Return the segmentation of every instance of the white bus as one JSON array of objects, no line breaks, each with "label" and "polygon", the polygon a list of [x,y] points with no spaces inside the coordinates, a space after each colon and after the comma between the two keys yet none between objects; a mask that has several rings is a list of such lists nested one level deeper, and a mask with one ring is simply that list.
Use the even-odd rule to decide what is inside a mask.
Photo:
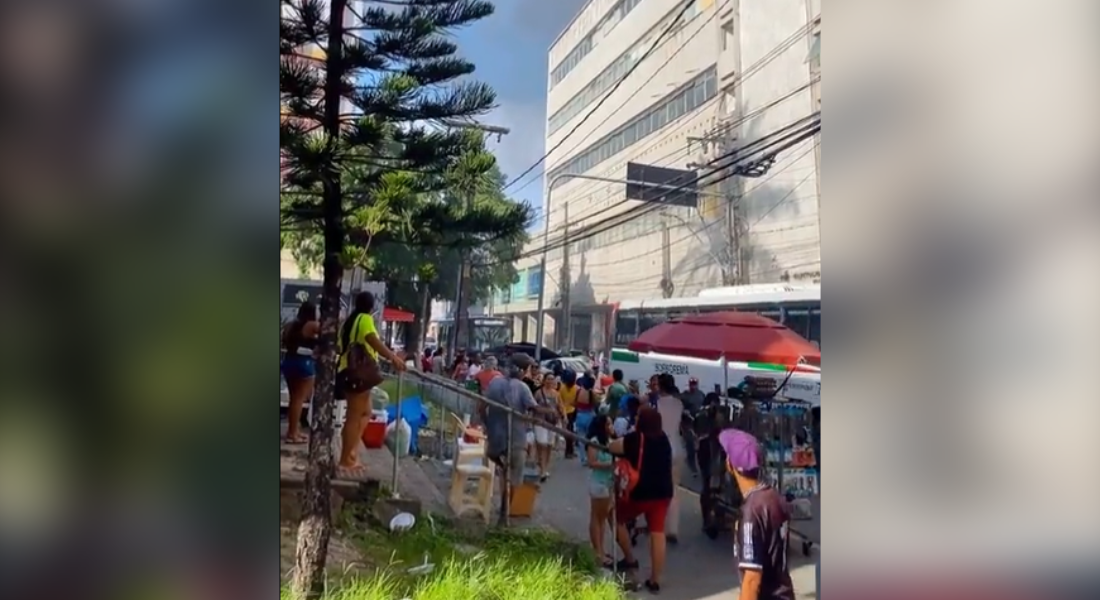
[{"label": "white bus", "polygon": [[821,303],[820,284],[756,284],[750,285],[713,288],[704,290],[695,297],[689,297],[620,302],[615,312],[613,338],[615,347],[625,347],[645,331],[667,320],[681,316],[732,310],[760,314],[781,323],[820,347],[821,341]]}]

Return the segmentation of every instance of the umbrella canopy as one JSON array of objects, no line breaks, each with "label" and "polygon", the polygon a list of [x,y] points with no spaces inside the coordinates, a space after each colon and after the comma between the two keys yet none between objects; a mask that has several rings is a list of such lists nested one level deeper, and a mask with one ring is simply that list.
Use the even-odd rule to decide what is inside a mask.
[{"label": "umbrella canopy", "polygon": [[729,311],[688,316],[660,324],[644,332],[628,346],[634,352],[652,352],[714,360],[725,358],[729,361],[768,363],[791,367],[803,362],[820,367],[820,352],[814,345],[786,327],[765,317],[751,313]]}]

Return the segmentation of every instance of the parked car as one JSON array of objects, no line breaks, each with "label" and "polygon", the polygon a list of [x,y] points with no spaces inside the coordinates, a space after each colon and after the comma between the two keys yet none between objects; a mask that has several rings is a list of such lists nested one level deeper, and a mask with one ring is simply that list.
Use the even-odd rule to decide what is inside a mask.
[{"label": "parked car", "polygon": [[586,371],[592,368],[591,362],[585,357],[562,357],[542,361],[541,366],[543,373],[549,373],[553,372],[559,368],[571,370],[578,374],[582,374]]}]

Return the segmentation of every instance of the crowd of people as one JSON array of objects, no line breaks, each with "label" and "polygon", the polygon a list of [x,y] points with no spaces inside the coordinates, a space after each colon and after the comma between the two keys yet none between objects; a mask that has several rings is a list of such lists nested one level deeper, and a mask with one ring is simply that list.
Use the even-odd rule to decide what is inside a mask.
[{"label": "crowd of people", "polygon": [[[671,374],[653,374],[644,392],[636,382],[627,382],[619,369],[602,376],[599,363],[583,373],[561,368],[549,372],[524,353],[498,358],[459,351],[449,365],[441,348],[424,354],[421,369],[457,381],[487,399],[478,411],[486,434],[486,453],[514,487],[522,484],[528,465],[533,465],[541,482],[549,479],[556,448],[561,447],[563,460],[579,459],[587,471],[587,494],[590,502],[589,541],[605,567],[634,572],[639,566],[632,547],[643,520],[647,534],[651,569],[643,585],[652,592],[660,591],[667,544],[678,542],[680,509],[676,493],[685,467],[697,476],[696,441],[691,417],[718,395],[702,393],[693,377],[682,392]],[[794,594],[786,564],[788,512],[780,494],[762,481],[758,441],[743,431],[732,429],[722,432],[720,443],[727,456],[726,467],[743,496],[740,531],[735,545],[743,600],[793,600]],[[305,440],[296,424],[312,388],[312,351],[319,333],[315,307],[306,303],[283,333],[284,357],[282,369],[290,390],[288,443],[300,443]],[[356,297],[353,311],[340,327],[340,373],[347,369],[347,348],[362,343],[374,359],[386,359],[401,371],[406,361],[381,341],[371,315],[375,299],[366,291]],[[338,467],[345,471],[359,468],[356,458],[362,425],[370,410],[369,389],[351,389],[338,379],[338,394],[349,402]],[[614,562],[605,538],[607,530],[614,532],[613,541],[620,548],[622,559]],[[621,472],[634,473],[628,490],[619,485]],[[573,436],[558,435],[557,430],[573,431]]]}]

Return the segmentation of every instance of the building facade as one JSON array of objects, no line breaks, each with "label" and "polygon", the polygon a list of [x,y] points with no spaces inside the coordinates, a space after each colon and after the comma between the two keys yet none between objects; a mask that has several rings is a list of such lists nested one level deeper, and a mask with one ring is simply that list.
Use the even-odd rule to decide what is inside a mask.
[{"label": "building facade", "polygon": [[[494,315],[512,315],[514,340],[535,341],[536,298],[546,284],[545,345],[600,349],[608,346],[610,307],[622,300],[696,295],[701,289],[733,283],[757,283],[820,277],[817,158],[815,138],[784,150],[761,178],[723,178],[721,156],[815,113],[818,105],[812,54],[821,0],[590,0],[552,45],[548,57],[546,184],[554,186],[544,196],[543,215],[549,222],[548,244],[538,235],[518,265],[520,280],[494,301]],[[701,186],[698,207],[659,206],[625,200],[625,184],[574,178],[570,174],[624,180],[628,162],[699,171]],[[548,248],[546,274],[539,270],[542,248]]]}]

